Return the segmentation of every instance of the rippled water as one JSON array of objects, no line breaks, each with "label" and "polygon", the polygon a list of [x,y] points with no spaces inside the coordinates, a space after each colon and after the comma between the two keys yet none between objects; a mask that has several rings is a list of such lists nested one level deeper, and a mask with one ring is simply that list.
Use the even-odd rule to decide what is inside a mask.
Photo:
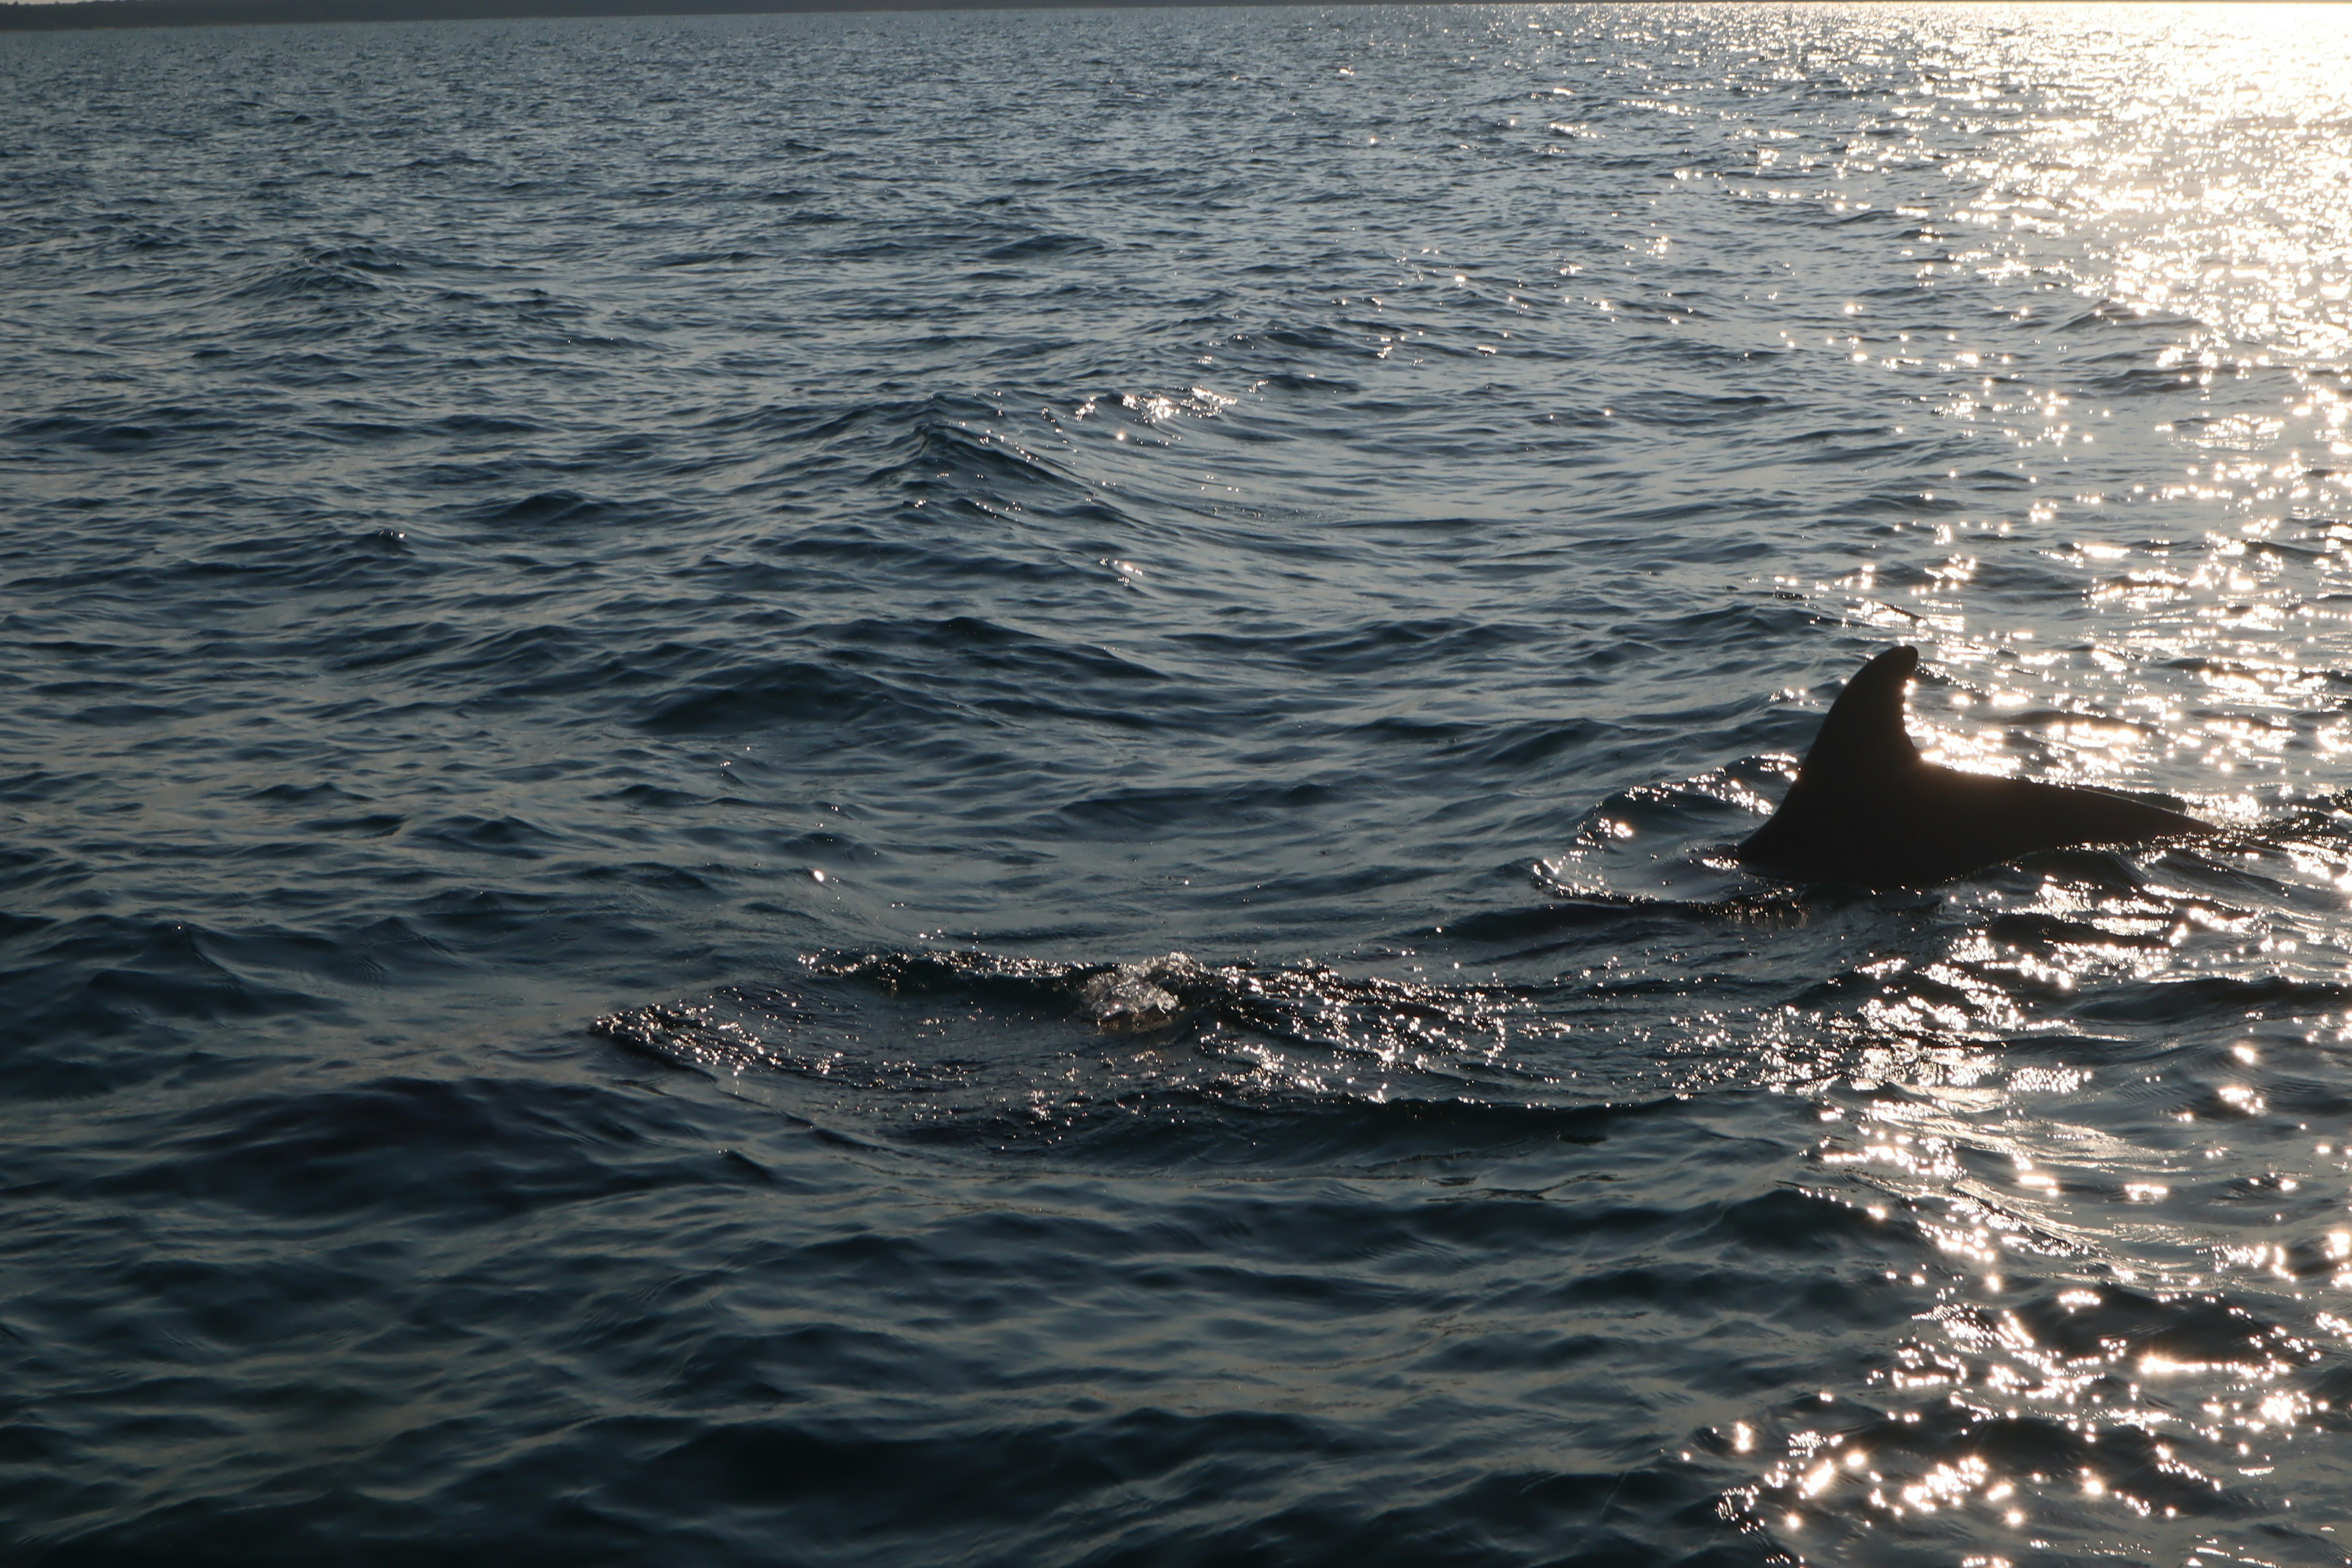
[{"label": "rippled water", "polygon": [[[698,19],[13,37],[0,42],[0,994],[9,1009],[0,1536],[26,1562],[1282,1563],[2339,1562],[2352,1524],[2352,16],[2342,11],[1626,6]],[[1844,676],[1893,640],[1923,647],[1914,728],[1955,763],[2145,791],[2232,826],[2202,847],[2048,855],[1922,894],[1782,888],[1729,865]]]}]

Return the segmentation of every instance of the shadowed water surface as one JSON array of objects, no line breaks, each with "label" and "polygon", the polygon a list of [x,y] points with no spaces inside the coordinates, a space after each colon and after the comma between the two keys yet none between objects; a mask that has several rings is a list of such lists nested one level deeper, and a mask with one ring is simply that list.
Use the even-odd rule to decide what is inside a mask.
[{"label": "shadowed water surface", "polygon": [[[0,50],[0,949],[10,1221],[0,1245],[0,1540],[25,1563],[1874,1563],[2343,1562],[2352,1371],[2352,117],[2340,11],[1622,5],[688,19],[9,37]],[[1845,675],[1892,640],[1923,647],[1914,731],[1941,761],[2137,791],[2229,826],[2209,844],[2046,855],[1919,894],[1779,887],[1731,866]]]}]

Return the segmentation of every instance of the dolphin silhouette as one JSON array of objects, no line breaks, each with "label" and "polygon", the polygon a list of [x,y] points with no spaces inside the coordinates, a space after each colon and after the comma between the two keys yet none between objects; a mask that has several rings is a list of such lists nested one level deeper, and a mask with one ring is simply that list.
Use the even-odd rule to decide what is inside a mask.
[{"label": "dolphin silhouette", "polygon": [[1850,679],[1827,715],[1784,801],[1765,825],[1734,851],[1741,864],[1800,880],[1848,882],[1874,889],[1926,887],[2035,852],[2078,845],[2128,845],[2217,830],[2194,817],[2103,790],[1969,773],[1927,762],[1906,732],[1906,692],[1920,658],[1916,648],[1903,645],[1877,655]]}]

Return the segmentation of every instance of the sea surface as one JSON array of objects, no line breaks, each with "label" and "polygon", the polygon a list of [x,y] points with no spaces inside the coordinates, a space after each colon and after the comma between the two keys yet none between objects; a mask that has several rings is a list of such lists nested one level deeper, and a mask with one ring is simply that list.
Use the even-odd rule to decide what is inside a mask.
[{"label": "sea surface", "polygon": [[[0,1558],[24,1564],[1260,1565],[2336,1563],[2352,1536],[2352,9],[1628,5],[824,16],[7,35],[0,48]],[[1847,674],[1896,641],[1922,648],[1913,732],[1955,765],[2136,791],[2228,827],[2192,846],[2048,854],[1922,892],[1780,885],[1733,866]]]}]

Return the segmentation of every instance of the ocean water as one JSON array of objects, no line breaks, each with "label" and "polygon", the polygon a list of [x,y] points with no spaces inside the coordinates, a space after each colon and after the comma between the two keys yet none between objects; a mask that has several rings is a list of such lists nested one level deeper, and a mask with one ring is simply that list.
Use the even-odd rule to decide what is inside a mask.
[{"label": "ocean water", "polygon": [[[1265,1564],[2341,1563],[2352,1516],[2352,13],[2324,8],[1613,6],[1089,11],[198,30],[0,38],[0,1555],[19,1563]],[[2048,855],[1911,894],[1778,885],[1731,866],[1845,675],[1898,640],[1923,649],[1913,731],[1955,764],[2131,789],[2229,825],[2206,844]]]}]

